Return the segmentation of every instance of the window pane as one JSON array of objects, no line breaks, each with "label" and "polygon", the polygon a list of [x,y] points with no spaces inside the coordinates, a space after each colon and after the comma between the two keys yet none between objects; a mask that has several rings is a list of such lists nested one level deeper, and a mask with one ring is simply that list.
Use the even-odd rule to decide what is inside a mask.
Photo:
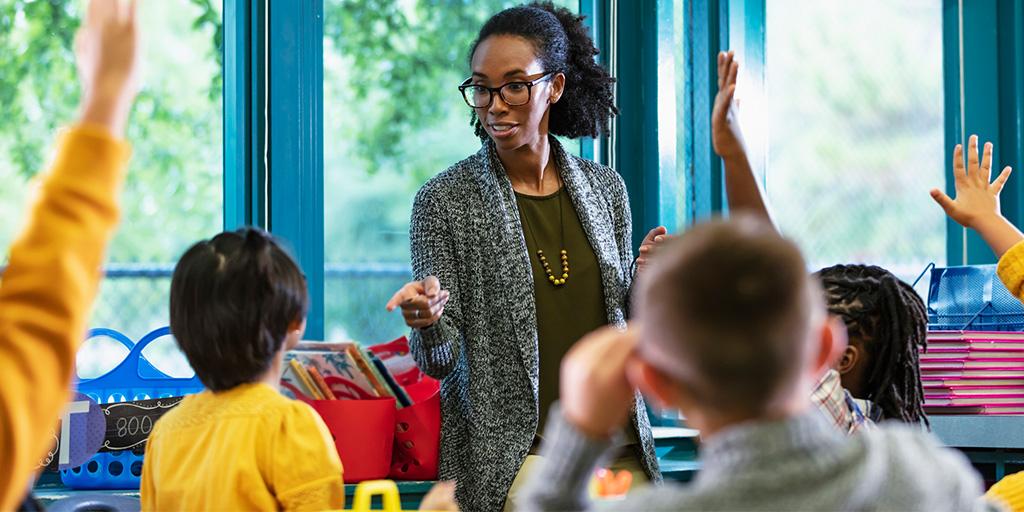
[{"label": "window pane", "polygon": [[[351,339],[368,343],[384,341],[408,333],[399,313],[388,314],[383,307],[392,294],[411,277],[408,231],[413,195],[427,179],[479,150],[480,144],[469,124],[470,112],[456,88],[468,75],[467,51],[480,27],[490,15],[518,2],[495,0],[467,2],[435,2],[427,0],[396,0],[392,2],[326,0],[324,6],[324,111],[325,277],[325,332],[327,339]],[[576,1],[555,2],[576,9]]]},{"label": "window pane", "polygon": [[930,187],[943,187],[946,165],[943,148],[942,1],[926,0],[841,2],[812,0],[775,0],[767,4],[766,58],[768,146],[766,184],[770,203],[783,230],[801,244],[813,268],[839,263],[865,262],[884,266],[910,281],[930,262],[945,264],[945,226],[943,213],[927,195]]},{"label": "window pane", "polygon": [[[136,341],[153,328],[167,325],[170,274],[173,264],[190,243],[218,232],[222,226],[222,130],[220,33],[222,1],[216,0],[174,0],[141,3],[139,10],[143,49],[143,82],[126,135],[132,145],[131,167],[122,197],[122,222],[108,253],[107,273],[89,325],[116,329]],[[8,246],[24,218],[29,179],[45,166],[50,157],[56,130],[74,120],[79,93],[72,43],[85,3],[77,0],[35,2],[0,0],[0,95],[3,99],[4,115],[0,122],[0,197],[0,245],[5,263]],[[124,347],[100,340],[86,345],[80,358],[82,375],[95,376],[111,366],[109,360],[124,358]],[[173,343],[154,347],[153,353],[174,352]]]}]

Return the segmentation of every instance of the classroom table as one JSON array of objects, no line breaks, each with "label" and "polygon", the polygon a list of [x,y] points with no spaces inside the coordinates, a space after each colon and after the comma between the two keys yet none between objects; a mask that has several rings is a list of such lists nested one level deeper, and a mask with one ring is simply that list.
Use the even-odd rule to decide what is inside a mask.
[{"label": "classroom table", "polygon": [[[695,430],[679,427],[653,427],[652,431],[663,476],[669,481],[685,482],[690,481],[699,469],[699,464],[696,460],[699,433]],[[94,490],[74,490],[63,486],[58,474],[50,473],[42,476],[33,491],[36,498],[45,506],[51,505],[62,499],[86,496],[111,496],[138,499],[140,493],[136,490],[118,490],[114,491]],[[397,482],[400,493],[403,509],[414,511],[435,482],[425,481]],[[351,503],[356,485],[346,485],[347,502]]]}]

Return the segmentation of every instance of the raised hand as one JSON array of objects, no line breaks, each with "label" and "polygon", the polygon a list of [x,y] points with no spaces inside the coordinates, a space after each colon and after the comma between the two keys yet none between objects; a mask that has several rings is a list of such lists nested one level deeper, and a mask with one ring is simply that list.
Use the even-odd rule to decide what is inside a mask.
[{"label": "raised hand", "polygon": [[646,235],[639,248],[639,255],[636,261],[637,265],[637,273],[639,274],[649,263],[658,246],[674,237],[667,234],[667,228],[660,226],[653,229]]},{"label": "raised hand", "polygon": [[634,331],[621,331],[612,327],[604,327],[587,335],[576,344],[563,359],[560,375],[560,406],[565,419],[586,435],[596,439],[608,438],[624,426],[633,405],[634,389],[627,376],[627,368],[633,359],[637,338]]},{"label": "raised hand", "polygon": [[949,217],[962,226],[976,230],[986,241],[995,253],[1000,257],[1024,236],[1001,215],[999,196],[1011,173],[1011,167],[1006,166],[995,180],[991,182],[992,151],[994,146],[986,142],[980,162],[978,152],[978,137],[974,134],[969,138],[966,169],[964,163],[963,146],[958,144],[954,150],[953,165],[956,199],[951,198],[939,189],[931,189],[931,196],[944,210]]},{"label": "raised hand", "polygon": [[999,196],[1011,173],[1011,167],[1005,167],[995,181],[990,183],[993,145],[989,142],[984,145],[983,156],[979,163],[978,152],[978,136],[972,135],[969,140],[967,168],[964,167],[963,145],[958,144],[954,150],[953,165],[956,198],[952,199],[940,190],[934,188],[930,194],[952,219],[964,227],[972,228],[992,217],[1001,217]]},{"label": "raised hand", "polygon": [[136,0],[91,0],[83,23],[76,36],[75,45],[76,58],[83,91],[82,111],[80,121],[109,129],[114,136],[121,136],[137,91],[138,57],[138,36],[136,24]]},{"label": "raised hand", "polygon": [[735,56],[733,51],[718,53],[718,92],[716,96],[712,114],[712,137],[714,152],[724,159],[745,155],[745,148],[735,109],[735,93],[739,68],[739,62],[735,60]]},{"label": "raised hand", "polygon": [[431,326],[440,320],[450,296],[449,291],[442,289],[439,281],[436,277],[430,276],[421,281],[415,281],[408,283],[395,293],[388,303],[386,307],[389,312],[400,307],[406,324],[411,328],[422,329]]}]

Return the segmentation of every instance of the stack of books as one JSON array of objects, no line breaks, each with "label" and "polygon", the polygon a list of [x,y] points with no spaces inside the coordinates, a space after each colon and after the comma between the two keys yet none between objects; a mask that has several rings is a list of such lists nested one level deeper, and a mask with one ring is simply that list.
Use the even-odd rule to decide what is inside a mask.
[{"label": "stack of books", "polygon": [[1024,333],[1014,332],[965,332],[935,331],[928,334],[928,350],[920,354],[921,377],[925,395],[925,411],[929,414],[958,414],[1019,415],[1024,414]]},{"label": "stack of books", "polygon": [[305,398],[314,400],[363,399],[390,397],[396,398],[396,407],[402,408],[413,404],[402,386],[398,384],[391,370],[372,352],[355,342],[302,342],[294,349],[285,354],[286,368],[282,375],[282,394],[297,399],[296,392],[301,393]]}]

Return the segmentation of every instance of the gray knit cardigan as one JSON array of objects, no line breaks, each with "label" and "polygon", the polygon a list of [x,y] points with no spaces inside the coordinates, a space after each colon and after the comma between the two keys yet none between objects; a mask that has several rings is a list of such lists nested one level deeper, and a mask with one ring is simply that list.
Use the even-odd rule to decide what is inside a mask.
[{"label": "gray knit cardigan", "polygon": [[[412,265],[416,280],[434,275],[452,295],[439,322],[424,330],[413,330],[410,343],[413,355],[423,371],[441,381],[442,425],[440,478],[457,480],[457,498],[464,511],[500,511],[518,469],[526,457],[538,428],[538,336],[532,272],[513,189],[492,142],[486,141],[480,151],[427,181],[415,198],[410,227]],[[569,154],[552,138],[552,154],[600,266],[609,324],[624,326],[632,274],[631,217],[624,181],[612,169]],[[637,395],[632,424],[642,445],[644,469],[653,482],[661,482],[649,423],[641,397]]]}]

